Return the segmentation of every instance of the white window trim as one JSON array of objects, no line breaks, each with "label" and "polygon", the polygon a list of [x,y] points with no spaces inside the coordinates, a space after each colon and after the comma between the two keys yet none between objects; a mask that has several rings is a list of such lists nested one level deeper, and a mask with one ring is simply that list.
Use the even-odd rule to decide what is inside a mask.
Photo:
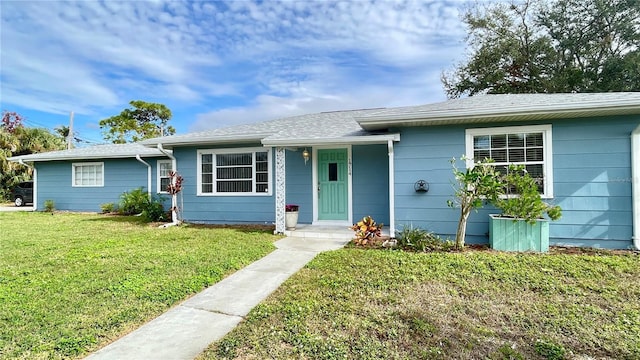
[{"label": "white window trim", "polygon": [[[260,147],[254,147],[250,148],[236,148],[214,149],[197,149],[197,196],[271,196],[273,188],[272,179],[273,175],[272,162],[272,154],[270,148]],[[211,154],[214,160],[214,172],[216,168],[215,161],[216,155],[221,154],[246,153],[255,153],[257,152],[267,152],[268,168],[268,182],[267,186],[268,192],[219,192],[221,193],[215,192],[215,182],[214,185],[214,192],[208,193],[202,193],[202,155]],[[255,161],[253,161],[252,166],[253,177],[252,181],[255,189]]]},{"label": "white window trim", "polygon": [[553,161],[552,138],[552,124],[547,124],[543,125],[517,126],[466,129],[465,134],[466,158],[467,156],[466,165],[468,169],[474,166],[474,157],[473,140],[474,136],[497,135],[520,133],[525,133],[542,132],[543,136],[544,168],[545,179],[544,180],[544,192],[542,198],[550,199],[554,197],[553,190]]},{"label": "white window trim", "polygon": [[[104,176],[105,178],[104,163],[102,162],[86,162],[82,163],[72,163],[72,174],[71,183],[72,187],[104,187]],[[75,179],[76,167],[85,166],[96,166],[96,165],[100,166],[102,170],[102,175],[100,179],[99,184],[95,185],[80,185],[76,184]]]},{"label": "white window trim", "polygon": [[167,190],[162,188],[161,185],[161,172],[160,174],[161,168],[161,164],[169,164],[171,168],[171,171],[174,171],[173,167],[172,160],[158,160],[156,164],[157,168],[157,186],[156,184],[158,194],[168,194]]}]

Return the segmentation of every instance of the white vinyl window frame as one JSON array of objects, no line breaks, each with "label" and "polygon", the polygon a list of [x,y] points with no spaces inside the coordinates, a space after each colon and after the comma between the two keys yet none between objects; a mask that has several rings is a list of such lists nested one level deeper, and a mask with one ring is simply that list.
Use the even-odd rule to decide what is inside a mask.
[{"label": "white vinyl window frame", "polygon": [[[260,147],[254,147],[250,148],[236,148],[214,149],[201,149],[197,150],[197,196],[271,196],[273,187],[272,180],[273,173],[272,164],[272,154],[270,148]],[[224,154],[252,154],[252,163],[251,168],[252,176],[251,180],[252,184],[252,192],[217,192],[216,181],[216,172],[217,166],[216,159],[216,155],[222,155]],[[267,153],[267,192],[256,192],[256,153]],[[212,174],[213,178],[212,183],[212,192],[202,192],[203,182],[202,161],[203,155],[212,155]]]},{"label": "white vinyl window frame", "polygon": [[[72,163],[72,187],[104,187],[104,162],[87,162],[85,163]],[[90,181],[85,182],[84,174],[89,174],[93,172],[93,181],[89,182]],[[76,178],[76,177],[79,172],[80,174],[79,183]],[[100,169],[98,173],[97,169]]]},{"label": "white vinyl window frame", "polygon": [[[467,159],[466,165],[468,169],[474,166],[474,138],[479,136],[496,135],[523,134],[542,133],[543,145],[543,160],[534,162],[523,161],[519,162],[496,162],[495,165],[503,165],[512,164],[521,165],[542,164],[544,184],[542,198],[553,198],[553,164],[552,135],[552,125],[546,124],[544,125],[534,125],[516,126],[466,129],[465,134],[466,157]],[[477,159],[478,162],[484,159]]]},{"label": "white vinyl window frame", "polygon": [[[169,172],[173,171],[172,166],[172,160],[158,160],[156,166],[157,164],[157,193],[162,194],[168,194],[166,186],[162,186],[162,179],[170,179]],[[165,172],[162,166],[168,166],[169,170]]]}]

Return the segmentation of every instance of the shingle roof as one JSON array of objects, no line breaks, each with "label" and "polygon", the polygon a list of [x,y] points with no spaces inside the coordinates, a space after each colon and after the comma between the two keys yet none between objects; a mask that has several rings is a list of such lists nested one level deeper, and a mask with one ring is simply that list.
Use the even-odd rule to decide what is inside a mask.
[{"label": "shingle roof", "polygon": [[12,157],[8,160],[15,161],[41,161],[64,160],[95,159],[122,158],[131,158],[139,155],[142,157],[150,157],[165,156],[158,149],[146,147],[138,143],[131,143],[129,144],[112,144],[98,145],[87,147],[76,148],[67,150],[54,151],[27,155]]},{"label": "shingle roof", "polygon": [[256,123],[151,139],[136,144],[103,145],[14,157],[9,160],[38,161],[134,157],[138,154],[143,157],[164,156],[156,147],[159,143],[168,148],[183,145],[249,143],[261,143],[265,145],[297,146],[330,143],[383,142],[400,139],[395,134],[375,133],[376,130],[404,126],[427,126],[465,123],[538,120],[560,118],[630,114],[640,114],[640,92],[619,93],[537,94],[482,95],[424,105],[386,109],[370,109],[327,112],[296,116]]},{"label": "shingle roof", "polygon": [[176,135],[146,140],[141,142],[149,147],[160,143],[166,146],[195,144],[218,143],[262,142],[266,144],[283,140],[290,140],[294,141],[301,140],[318,141],[365,136],[372,134],[364,130],[355,120],[355,117],[362,116],[378,112],[382,109],[367,109],[316,113],[284,118],[258,123],[241,125],[186,134]]},{"label": "shingle roof", "polygon": [[482,95],[417,106],[403,107],[383,110],[376,113],[358,117],[357,121],[364,129],[371,130],[396,126],[422,126],[467,123],[527,120],[631,114],[640,114],[640,92],[613,92],[611,93],[571,93],[549,94],[502,94]]}]

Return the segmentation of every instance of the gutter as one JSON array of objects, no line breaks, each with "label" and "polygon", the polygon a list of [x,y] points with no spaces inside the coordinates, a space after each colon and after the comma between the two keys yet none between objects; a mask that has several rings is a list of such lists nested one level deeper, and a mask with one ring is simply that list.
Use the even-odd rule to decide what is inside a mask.
[{"label": "gutter", "polygon": [[385,144],[389,141],[400,142],[400,134],[394,133],[395,134],[373,135],[349,136],[334,138],[307,138],[285,139],[264,139],[262,142],[263,146],[267,147],[272,146],[287,146],[296,147],[326,145],[336,145],[349,144],[356,145],[379,144]]},{"label": "gutter", "polygon": [[631,132],[631,175],[632,189],[633,217],[633,244],[636,250],[640,250],[640,124]]},{"label": "gutter", "polygon": [[245,143],[258,142],[268,136],[274,134],[271,132],[264,132],[266,133],[240,134],[221,135],[211,136],[203,136],[199,137],[192,134],[188,136],[180,135],[180,138],[169,139],[166,137],[155,140],[151,139],[142,141],[141,144],[148,147],[152,147],[156,146],[159,150],[163,145],[178,146],[211,145],[212,144],[222,144]]},{"label": "gutter", "polygon": [[17,159],[17,162],[22,165],[27,167],[33,169],[33,207],[34,211],[37,211],[37,206],[38,202],[37,198],[38,190],[37,183],[38,185],[37,178],[37,169],[32,165],[27,164],[22,160],[24,159]]},{"label": "gutter", "polygon": [[149,199],[150,201],[152,197],[151,190],[152,183],[151,185],[152,169],[152,168],[150,164],[149,164],[141,158],[140,154],[136,154],[136,160],[137,160],[141,163],[147,166],[147,187],[148,191],[147,191]]},{"label": "gutter", "polygon": [[[174,225],[178,225],[179,223],[177,211],[177,194],[173,194],[172,197],[172,208],[171,206],[172,222],[169,224],[163,225],[163,227],[173,226]],[[172,171],[177,172],[177,160],[171,153],[164,149],[162,144],[158,143],[156,147],[162,153],[168,157],[172,162]],[[175,178],[171,180],[173,182]]]}]

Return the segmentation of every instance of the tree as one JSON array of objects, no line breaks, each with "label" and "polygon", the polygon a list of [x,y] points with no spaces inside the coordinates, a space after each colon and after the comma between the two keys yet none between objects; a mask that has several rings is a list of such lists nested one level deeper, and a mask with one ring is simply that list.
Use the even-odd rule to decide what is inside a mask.
[{"label": "tree", "polygon": [[640,48],[640,2],[636,0],[562,0],[541,6],[537,21],[552,40],[557,54],[555,65],[558,90],[567,91],[636,91],[640,89]]},{"label": "tree", "polygon": [[135,142],[155,137],[175,134],[175,130],[172,126],[168,126],[168,122],[172,116],[171,111],[164,104],[150,103],[138,100],[129,102],[133,108],[124,109],[120,114],[100,121],[100,128],[103,129],[103,135],[104,139],[113,143],[122,143]]},{"label": "tree", "polygon": [[32,170],[26,166],[6,160],[10,157],[63,149],[65,148],[65,140],[43,128],[28,128],[23,125],[24,118],[20,115],[14,112],[10,112],[4,111],[2,117],[2,123],[0,123],[0,198],[8,198],[10,191],[17,183],[30,179],[32,175]]},{"label": "tree", "polygon": [[[500,181],[500,175],[494,166],[490,164],[491,161],[475,163],[473,167],[469,167],[464,171],[458,169],[456,165],[456,158],[451,159],[452,168],[455,180],[454,187],[454,199],[446,201],[450,208],[460,208],[460,217],[456,234],[455,247],[458,251],[464,249],[467,222],[472,210],[476,210],[482,207],[485,203],[494,201],[502,194],[503,186]],[[461,160],[466,161],[466,157],[462,157]]]},{"label": "tree", "polygon": [[447,95],[451,98],[482,93],[592,92],[597,91],[632,91],[640,89],[640,51],[638,47],[640,40],[640,2],[633,0],[526,0],[519,3],[496,3],[466,10],[463,20],[468,26],[467,44],[471,54],[468,62],[459,64],[452,72],[442,74],[441,79]]}]

